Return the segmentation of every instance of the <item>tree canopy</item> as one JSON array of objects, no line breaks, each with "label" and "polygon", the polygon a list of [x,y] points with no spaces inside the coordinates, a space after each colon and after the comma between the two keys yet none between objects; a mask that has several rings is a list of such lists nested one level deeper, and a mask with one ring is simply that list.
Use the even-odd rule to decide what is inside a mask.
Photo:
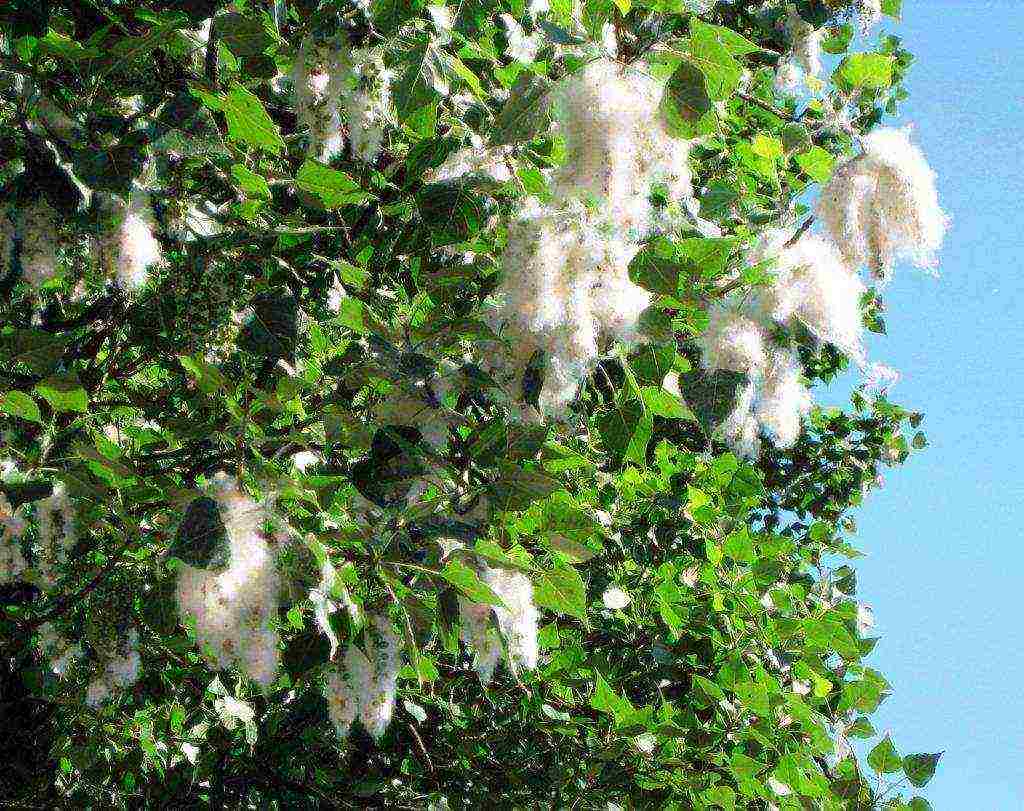
[{"label": "tree canopy", "polygon": [[[870,663],[872,610],[857,600],[854,508],[925,440],[920,414],[889,399],[896,372],[868,358],[864,332],[885,333],[884,289],[901,259],[932,267],[946,227],[932,172],[909,132],[882,124],[899,110],[912,57],[896,34],[901,0],[469,0],[452,6],[409,0],[19,0],[0,11],[0,710],[3,798],[22,807],[171,808],[928,809],[913,790],[931,780],[939,754],[902,754],[869,720],[892,687]],[[846,372],[861,376],[846,408],[818,404],[815,397]]]}]

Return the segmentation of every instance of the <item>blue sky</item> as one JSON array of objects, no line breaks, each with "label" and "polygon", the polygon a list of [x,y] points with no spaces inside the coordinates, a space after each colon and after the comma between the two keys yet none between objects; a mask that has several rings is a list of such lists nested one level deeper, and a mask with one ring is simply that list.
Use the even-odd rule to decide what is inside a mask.
[{"label": "blue sky", "polygon": [[895,28],[918,58],[908,84],[912,95],[901,112],[900,123],[910,123],[939,177],[940,195],[954,219],[937,281],[912,268],[899,268],[886,296],[888,335],[872,342],[872,357],[898,368],[904,376],[891,393],[892,400],[927,414],[923,426],[931,446],[885,476],[887,483],[855,516],[860,529],[854,540],[869,556],[858,562],[860,598],[873,606],[881,641],[870,661],[890,679],[895,691],[874,720],[879,730],[890,730],[901,753],[946,751],[935,779],[921,793],[938,809],[1018,809],[1024,807],[1024,537],[1024,276],[1021,266],[1024,241],[1024,0],[904,0],[904,20]]}]

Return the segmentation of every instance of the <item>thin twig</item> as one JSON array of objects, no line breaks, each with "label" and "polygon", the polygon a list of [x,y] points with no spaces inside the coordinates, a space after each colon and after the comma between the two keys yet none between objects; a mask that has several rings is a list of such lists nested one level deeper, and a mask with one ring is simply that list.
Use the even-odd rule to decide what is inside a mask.
[{"label": "thin twig", "polygon": [[794,246],[815,221],[814,216],[810,216],[803,222],[791,238],[784,244],[784,248],[789,248]]}]

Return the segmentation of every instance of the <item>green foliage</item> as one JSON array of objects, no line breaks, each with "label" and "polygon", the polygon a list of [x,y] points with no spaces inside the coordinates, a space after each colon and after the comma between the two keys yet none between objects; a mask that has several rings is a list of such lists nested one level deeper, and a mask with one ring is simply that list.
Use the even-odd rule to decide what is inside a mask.
[{"label": "green foliage", "polygon": [[[5,207],[45,152],[62,191],[60,274],[35,291],[5,261],[0,287],[0,426],[14,473],[1,483],[6,500],[29,518],[24,579],[0,584],[0,648],[5,800],[34,807],[499,808],[928,808],[924,799],[897,800],[899,781],[925,786],[940,755],[900,755],[887,735],[861,761],[839,741],[878,738],[869,718],[892,688],[866,661],[876,641],[858,626],[852,513],[884,469],[926,445],[919,414],[856,392],[849,409],[814,409],[796,446],[741,461],[714,436],[746,377],[696,368],[694,343],[716,298],[753,293],[767,270],[744,265],[742,247],[829,177],[850,143],[817,100],[801,107],[771,89],[781,50],[776,9],[676,0],[558,3],[539,21],[520,3],[462,3],[449,31],[421,3],[381,0],[363,8],[335,2],[116,2],[21,3],[0,12],[0,179]],[[548,127],[551,85],[599,54],[604,24],[618,32],[621,60],[646,66],[667,82],[662,104],[676,133],[704,138],[693,151],[701,213],[727,235],[710,239],[685,225],[648,243],[630,265],[630,279],[655,295],[640,324],[647,342],[608,349],[562,423],[513,420],[510,402],[531,399],[497,381],[487,363],[498,340],[485,311],[499,276],[509,214],[527,194],[546,194],[545,171],[565,158],[565,142]],[[236,473],[253,496],[274,495],[289,538],[270,537],[279,554],[281,671],[264,691],[235,669],[212,669],[174,603],[179,563],[221,573],[231,557],[223,514],[203,488],[217,470]],[[354,47],[379,47],[395,83],[382,156],[369,164],[346,151],[327,164],[310,158],[286,80],[303,36],[344,30]],[[404,660],[394,721],[378,745],[357,729],[346,746],[335,737],[324,696],[325,676],[366,633],[366,613],[387,613],[402,633]],[[503,607],[481,573],[486,563],[528,576],[542,621],[537,671],[503,671],[485,688],[460,642],[458,598]],[[911,56],[893,36],[861,54],[847,3],[801,3],[804,16],[828,27],[827,49],[840,57],[828,93],[850,93],[861,131],[897,109]],[[94,270],[86,244],[99,230],[83,191],[125,194],[134,182],[151,188],[165,261],[135,293]],[[96,708],[82,701],[105,650],[128,627],[138,633],[142,678]],[[75,500],[75,537],[48,581],[38,539],[38,505],[57,484]],[[438,183],[429,171],[470,142],[505,148],[513,179],[498,184],[477,173]],[[838,351],[793,332],[809,380],[825,385],[846,366]],[[40,645],[44,623],[83,644],[87,654],[58,679]],[[532,64],[509,59],[504,12],[541,38]],[[174,213],[201,205],[214,225],[183,240],[170,234]],[[33,81],[75,126],[46,128],[26,86]],[[623,608],[607,608],[601,597],[614,586],[630,597]],[[400,420],[383,407],[399,394],[413,406]],[[193,30],[217,8],[211,45]],[[876,297],[864,314],[882,332]]]}]

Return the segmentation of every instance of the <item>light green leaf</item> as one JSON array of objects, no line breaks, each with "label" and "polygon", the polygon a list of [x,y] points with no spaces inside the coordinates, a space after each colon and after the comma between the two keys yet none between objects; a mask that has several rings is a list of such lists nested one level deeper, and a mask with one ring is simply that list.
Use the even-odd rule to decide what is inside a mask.
[{"label": "light green leaf", "polygon": [[[694,63],[699,66],[706,79],[706,91],[711,100],[720,101],[729,98],[739,85],[743,69],[723,40],[722,29],[705,23],[694,17],[691,23],[691,31],[689,52]],[[735,40],[731,40],[734,48],[737,44]]]},{"label": "light green leaf", "polygon": [[696,420],[695,416],[683,400],[665,389],[653,386],[643,386],[642,391],[643,401],[650,412],[655,415],[671,419],[679,419]]},{"label": "light green leaf", "polygon": [[271,200],[271,192],[266,180],[260,175],[253,172],[243,165],[236,163],[231,168],[231,173],[243,191],[251,198],[262,200]]},{"label": "light green leaf", "polygon": [[450,560],[439,574],[473,602],[482,603],[498,606],[504,605],[501,599],[491,588],[481,581],[476,571],[458,560]]},{"label": "light green leaf", "polygon": [[840,87],[846,90],[865,88],[883,89],[889,87],[892,83],[895,56],[872,53],[859,53],[846,56],[833,74],[833,81]]},{"label": "light green leaf", "polygon": [[0,410],[7,414],[37,423],[41,423],[41,415],[37,404],[31,397],[22,392],[16,391],[8,391],[0,402]]},{"label": "light green leaf", "polygon": [[889,736],[888,735],[868,753],[868,763],[875,772],[883,774],[888,774],[900,771],[902,767],[902,761]]},{"label": "light green leaf", "polygon": [[88,409],[88,396],[75,373],[64,373],[52,376],[35,387],[35,392],[47,400],[54,411],[63,412],[74,412],[85,413]]},{"label": "light green leaf", "polygon": [[822,184],[828,181],[831,176],[835,163],[835,158],[828,152],[820,147],[814,146],[807,151],[795,157],[796,162],[805,173],[814,181]]},{"label": "light green leaf", "polygon": [[300,168],[295,181],[297,187],[317,197],[321,204],[328,210],[338,208],[345,205],[359,203],[367,199],[370,195],[361,189],[356,181],[345,173],[312,159],[307,159]]},{"label": "light green leaf", "polygon": [[586,620],[586,594],[583,582],[578,572],[573,568],[566,566],[544,572],[534,579],[534,601],[539,606],[548,608],[560,614],[570,615],[582,620]]},{"label": "light green leaf", "polygon": [[275,155],[281,154],[285,146],[278,127],[271,119],[259,98],[240,85],[235,84],[221,101],[228,128],[228,137]]}]

